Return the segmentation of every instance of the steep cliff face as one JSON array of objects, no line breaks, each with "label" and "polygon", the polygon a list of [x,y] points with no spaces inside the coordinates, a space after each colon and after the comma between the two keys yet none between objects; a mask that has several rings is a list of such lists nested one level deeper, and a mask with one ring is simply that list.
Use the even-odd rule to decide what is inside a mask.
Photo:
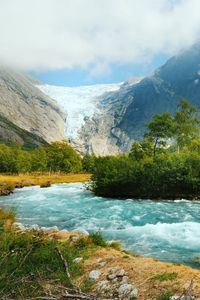
[{"label": "steep cliff face", "polygon": [[[24,132],[30,133],[32,137],[37,136],[38,140],[49,142],[57,140],[62,140],[65,138],[64,133],[65,113],[56,102],[43,93],[34,85],[37,82],[32,81],[30,77],[7,69],[0,69],[0,114],[2,118],[1,122],[0,139],[4,139],[9,137],[14,140],[19,139],[19,134],[16,138],[16,132],[12,131],[13,126],[8,126],[8,122],[10,122],[20,129],[24,130]],[[23,139],[21,135],[20,139]]]}]

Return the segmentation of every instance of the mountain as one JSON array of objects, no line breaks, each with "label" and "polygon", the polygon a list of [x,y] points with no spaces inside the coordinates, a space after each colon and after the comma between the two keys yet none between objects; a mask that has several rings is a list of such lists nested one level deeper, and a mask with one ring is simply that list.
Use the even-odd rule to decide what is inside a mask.
[{"label": "mountain", "polygon": [[14,140],[26,145],[28,141],[33,145],[36,145],[45,142],[50,142],[58,140],[62,140],[65,138],[64,133],[65,113],[54,100],[41,92],[41,91],[34,85],[40,83],[29,76],[8,69],[2,68],[0,70],[0,140]]},{"label": "mountain", "polygon": [[173,57],[169,60],[160,68],[156,70],[153,76],[145,78],[140,82],[127,91],[122,87],[119,94],[123,96],[119,98],[117,93],[113,93],[112,98],[116,99],[120,102],[128,102],[128,99],[132,99],[127,106],[119,124],[117,124],[117,128],[127,135],[131,139],[140,139],[145,129],[145,123],[149,122],[154,114],[167,111],[174,113],[180,100],[180,99],[187,98],[191,103],[200,108],[200,44],[195,44],[195,45],[176,56]]},{"label": "mountain", "polygon": [[[67,114],[65,129],[65,134],[71,144],[80,152],[84,154],[88,152],[94,152],[98,154],[103,154],[103,149],[101,145],[97,146],[93,132],[89,132],[90,128],[84,130],[85,126],[94,120],[96,115],[104,116],[105,105],[101,103],[101,96],[108,92],[115,91],[119,90],[121,84],[101,84],[89,86],[71,87],[53,86],[45,84],[46,85],[36,85],[40,90],[52,98],[57,100],[58,103],[63,107]],[[109,147],[108,145],[109,141],[105,141],[105,147]],[[90,140],[86,139],[89,134],[90,136]],[[102,134],[100,138],[104,138]]]},{"label": "mountain", "polygon": [[173,114],[177,110],[177,105],[181,99],[186,98],[193,104],[200,109],[200,44],[196,44],[168,60],[162,67],[156,70],[154,74],[141,80],[125,82],[117,91],[107,93],[102,95],[99,100],[104,109],[90,120],[85,123],[80,132],[80,136],[87,146],[85,148],[87,152],[94,152],[98,154],[111,154],[129,151],[133,140],[140,140],[145,130],[145,124],[150,121],[154,114],[161,113],[168,111]]}]

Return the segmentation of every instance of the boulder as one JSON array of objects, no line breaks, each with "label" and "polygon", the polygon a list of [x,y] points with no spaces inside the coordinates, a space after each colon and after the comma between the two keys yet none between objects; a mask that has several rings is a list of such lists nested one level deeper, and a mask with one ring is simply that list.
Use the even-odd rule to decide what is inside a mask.
[{"label": "boulder", "polygon": [[99,270],[92,270],[89,274],[89,280],[94,281],[95,281],[100,277],[101,273],[101,271]]}]

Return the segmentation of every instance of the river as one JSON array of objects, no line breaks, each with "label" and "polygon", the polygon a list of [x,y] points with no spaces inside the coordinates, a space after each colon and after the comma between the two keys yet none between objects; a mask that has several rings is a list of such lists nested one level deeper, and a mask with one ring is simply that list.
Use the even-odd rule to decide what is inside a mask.
[{"label": "river", "polygon": [[0,198],[0,207],[7,208],[15,208],[18,221],[28,226],[35,224],[46,227],[57,226],[62,229],[74,230],[72,229],[82,228],[90,232],[100,231],[107,240],[120,240],[126,250],[142,255],[155,257],[161,260],[189,264],[193,264],[194,258],[200,255],[200,201],[186,201],[188,200],[166,201],[136,200],[129,199],[125,200],[103,198],[94,196],[93,193],[84,189],[84,184],[79,183],[53,185],[51,188],[27,187],[15,190],[15,192],[9,196]]}]

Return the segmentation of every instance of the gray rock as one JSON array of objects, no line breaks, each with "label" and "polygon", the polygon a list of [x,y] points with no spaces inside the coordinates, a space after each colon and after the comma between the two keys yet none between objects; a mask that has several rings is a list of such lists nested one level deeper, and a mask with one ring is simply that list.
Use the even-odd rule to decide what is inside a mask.
[{"label": "gray rock", "polygon": [[108,274],[107,277],[108,280],[112,280],[116,278],[116,274]]},{"label": "gray rock", "polygon": [[83,257],[78,257],[74,259],[73,262],[76,263],[80,263],[83,259]]},{"label": "gray rock", "polygon": [[88,276],[89,280],[94,281],[95,281],[100,277],[101,273],[101,271],[99,270],[92,270],[89,274],[89,278]]},{"label": "gray rock", "polygon": [[133,289],[130,294],[129,297],[129,299],[136,298],[137,298],[138,294],[138,289],[137,288],[133,288]]},{"label": "gray rock", "polygon": [[120,298],[124,299],[123,298],[126,297],[125,299],[131,299],[131,297],[137,297],[138,291],[132,284],[121,284],[118,290],[119,299]]},{"label": "gray rock", "polygon": [[99,292],[100,291],[106,291],[110,289],[110,286],[107,280],[103,280],[105,281],[99,281],[97,284]]},{"label": "gray rock", "polygon": [[34,225],[31,225],[29,229],[31,230],[35,230],[39,231],[40,229],[40,227],[36,224],[32,224]]},{"label": "gray rock", "polygon": [[121,282],[121,284],[127,284],[129,279],[128,276],[123,276]]},{"label": "gray rock", "polygon": [[125,270],[124,269],[120,269],[116,271],[116,275],[117,277],[121,277],[125,276]]}]

